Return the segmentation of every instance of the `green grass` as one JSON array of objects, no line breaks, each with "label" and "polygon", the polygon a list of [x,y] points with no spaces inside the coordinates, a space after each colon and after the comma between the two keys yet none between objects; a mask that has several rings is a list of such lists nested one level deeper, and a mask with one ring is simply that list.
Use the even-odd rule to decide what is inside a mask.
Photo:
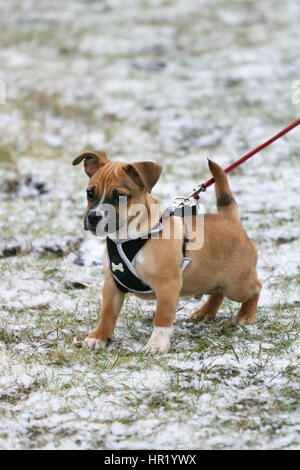
[{"label": "green grass", "polygon": [[[81,344],[97,323],[102,300],[103,270],[101,266],[83,267],[71,263],[67,254],[77,251],[86,235],[82,227],[87,179],[81,167],[72,168],[72,159],[87,147],[103,150],[117,160],[155,160],[163,165],[164,171],[155,196],[166,201],[210,177],[205,157],[227,164],[294,119],[298,111],[291,101],[291,84],[294,78],[299,25],[295,2],[292,9],[275,0],[271,1],[272,13],[249,1],[232,6],[204,0],[199,11],[197,2],[161,1],[159,6],[140,1],[125,8],[121,1],[102,9],[98,1],[69,0],[63,6],[54,0],[50,6],[37,6],[34,12],[14,0],[3,5],[0,42],[2,73],[7,86],[7,103],[0,106],[1,118],[7,119],[0,143],[0,231],[0,448],[40,449],[44,447],[97,449],[153,447],[158,448],[295,448],[299,446],[296,424],[299,416],[299,296],[300,272],[297,266],[299,209],[298,194],[299,139],[296,131],[229,176],[240,206],[244,226],[258,246],[263,291],[255,326],[233,327],[230,321],[240,306],[225,300],[214,323],[208,324],[190,322],[190,314],[203,303],[187,297],[179,302],[170,352],[160,356],[145,355],[142,349],[151,334],[155,302],[143,302],[131,296],[126,298],[110,347],[93,353]],[[47,193],[37,196],[21,196],[19,181],[33,174],[47,183]],[[209,209],[216,210],[212,191],[201,198]],[[217,130],[219,135],[210,145],[200,140]],[[154,67],[162,61],[165,67]]]}]

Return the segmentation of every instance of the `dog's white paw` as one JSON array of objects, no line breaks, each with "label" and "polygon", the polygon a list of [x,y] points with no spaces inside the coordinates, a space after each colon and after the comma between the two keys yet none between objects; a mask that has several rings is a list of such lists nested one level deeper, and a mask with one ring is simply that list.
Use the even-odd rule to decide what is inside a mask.
[{"label": "dog's white paw", "polygon": [[88,347],[92,350],[98,350],[102,348],[105,348],[106,344],[105,341],[101,340],[95,338],[87,337],[84,341]]},{"label": "dog's white paw", "polygon": [[143,348],[144,352],[152,354],[157,354],[164,353],[168,352],[170,345],[170,339],[173,331],[173,327],[154,327],[152,334],[147,343]]}]

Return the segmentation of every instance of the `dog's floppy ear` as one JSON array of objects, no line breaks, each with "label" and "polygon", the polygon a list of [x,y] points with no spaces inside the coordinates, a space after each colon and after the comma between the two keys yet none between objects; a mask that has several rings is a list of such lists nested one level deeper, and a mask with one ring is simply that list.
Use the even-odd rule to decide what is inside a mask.
[{"label": "dog's floppy ear", "polygon": [[79,164],[83,159],[84,161],[84,167],[86,174],[90,177],[102,166],[106,164],[109,161],[105,153],[98,151],[86,151],[78,156],[74,159],[73,164],[74,166]]},{"label": "dog's floppy ear", "polygon": [[129,164],[124,167],[125,172],[137,185],[141,187],[145,187],[148,193],[150,193],[153,187],[157,182],[159,178],[162,171],[162,166],[156,163],[151,162],[147,161],[145,162],[138,162],[133,164]]}]

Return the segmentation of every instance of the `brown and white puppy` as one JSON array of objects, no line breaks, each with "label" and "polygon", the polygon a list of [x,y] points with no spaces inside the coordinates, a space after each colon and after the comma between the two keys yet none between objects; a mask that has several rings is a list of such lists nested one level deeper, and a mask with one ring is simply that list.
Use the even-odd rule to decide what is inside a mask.
[{"label": "brown and white puppy", "polygon": [[[157,239],[150,239],[139,252],[136,259],[135,268],[141,279],[153,290],[154,294],[137,294],[143,298],[156,298],[157,304],[153,332],[144,349],[150,353],[168,352],[179,296],[194,295],[198,298],[205,294],[209,296],[203,306],[193,314],[192,319],[197,320],[210,321],[214,319],[223,300],[226,297],[242,304],[238,313],[233,319],[234,324],[254,324],[261,287],[256,271],[257,252],[254,244],[249,238],[241,225],[237,206],[231,192],[226,175],[219,165],[209,160],[209,168],[215,180],[215,186],[218,214],[204,214],[204,242],[201,249],[191,250],[188,242],[186,255],[193,260],[183,273],[181,267],[183,257],[182,248],[184,233],[183,221],[181,217],[170,217],[168,227],[171,233],[183,234],[179,237],[165,236],[165,224]],[[130,164],[110,161],[104,153],[91,151],[81,154],[73,162],[74,166],[84,160],[85,171],[89,178],[88,190],[88,204],[85,219],[85,228],[95,233],[99,218],[95,214],[94,208],[104,203],[112,204],[117,207],[121,196],[127,196],[126,208],[129,213],[132,204],[142,204],[152,215],[154,207],[154,218],[145,217],[140,224],[142,233],[147,233],[158,221],[165,209],[162,203],[152,197],[150,193],[160,176],[162,167],[156,163],[144,162]],[[104,281],[102,306],[99,323],[93,332],[86,338],[86,342],[91,349],[104,348],[111,337],[125,296],[117,287],[112,276],[105,253],[104,258],[105,281]],[[185,218],[188,233],[192,234],[196,215]],[[118,210],[116,234],[122,224],[122,216]],[[135,216],[128,216],[129,223]]]}]

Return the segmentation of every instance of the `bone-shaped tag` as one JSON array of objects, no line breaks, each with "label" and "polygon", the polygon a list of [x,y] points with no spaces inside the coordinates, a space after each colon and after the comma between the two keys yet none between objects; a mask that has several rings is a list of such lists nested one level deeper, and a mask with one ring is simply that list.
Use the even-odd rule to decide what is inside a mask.
[{"label": "bone-shaped tag", "polygon": [[124,268],[122,263],[121,262],[117,265],[112,262],[112,268],[113,272],[117,271],[118,270],[122,272],[124,272]]}]

